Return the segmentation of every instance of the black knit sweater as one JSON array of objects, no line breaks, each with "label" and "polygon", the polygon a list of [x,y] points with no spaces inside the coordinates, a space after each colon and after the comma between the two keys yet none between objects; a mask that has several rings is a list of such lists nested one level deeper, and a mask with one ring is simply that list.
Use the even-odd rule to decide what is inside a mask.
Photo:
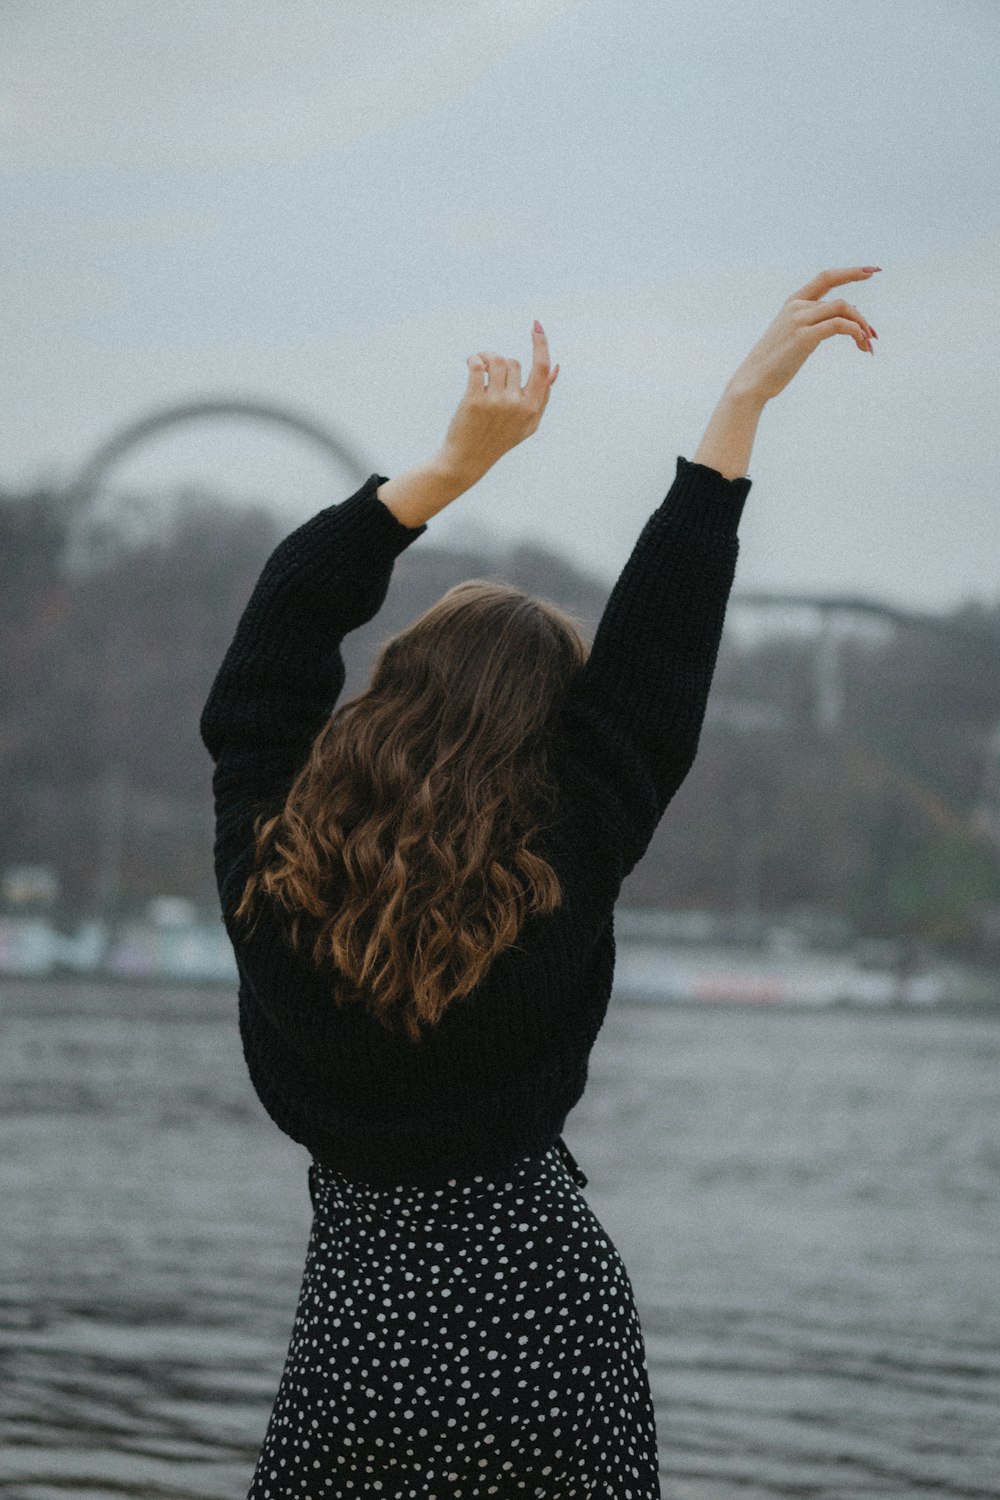
[{"label": "black knit sweater", "polygon": [[431,1185],[477,1173],[499,1176],[522,1155],[541,1153],[560,1138],[567,1115],[584,1093],[590,1053],[610,1001],[615,956],[613,909],[623,880],[637,863],[695,757],[738,554],[737,527],[751,482],[678,457],[675,482],[646,523],[604,609],[587,662],[575,679],[559,721],[554,760],[562,813],[534,844],[560,877],[563,903],[551,916],[531,916],[470,995],[451,1004],[437,1027],[424,1028],[419,1044],[379,1023],[362,1003],[333,1004],[330,973],[318,974],[286,938],[288,916],[266,901],[253,934],[232,916],[253,860],[255,814],[276,812],[344,686],[343,637],[375,616],[387,593],[395,557],[429,528],[404,526],[375,493],[386,477],[374,473],[350,498],[322,510],[278,544],[262,570],[202,711],[199,730],[214,763],[215,867],[222,912],[239,967],[239,1030],[252,1083],[273,1121],[317,1160],[377,1186]]}]

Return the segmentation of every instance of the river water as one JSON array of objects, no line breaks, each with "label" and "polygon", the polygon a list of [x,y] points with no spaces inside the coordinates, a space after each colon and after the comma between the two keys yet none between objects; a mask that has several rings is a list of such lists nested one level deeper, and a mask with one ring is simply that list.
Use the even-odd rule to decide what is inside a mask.
[{"label": "river water", "polygon": [[[1000,1019],[987,1015],[738,1007],[629,1006],[614,998],[592,1057],[588,1088],[564,1135],[590,1181],[584,1193],[623,1254],[639,1304],[654,1392],[665,1500],[758,1500],[1000,1496]],[[245,1077],[233,997],[223,991],[0,983],[3,1196],[0,1238],[0,1493],[12,1499],[244,1500],[288,1346],[311,1219],[304,1150],[282,1136],[264,1114]]]}]

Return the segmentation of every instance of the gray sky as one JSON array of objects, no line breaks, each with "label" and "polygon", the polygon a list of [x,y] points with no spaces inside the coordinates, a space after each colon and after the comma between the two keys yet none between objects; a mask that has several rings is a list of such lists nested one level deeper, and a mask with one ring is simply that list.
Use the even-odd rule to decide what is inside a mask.
[{"label": "gray sky", "polygon": [[[0,250],[5,427],[0,483],[64,478],[104,436],[157,405],[199,395],[246,394],[290,404],[337,427],[390,476],[434,452],[465,386],[467,354],[492,348],[529,363],[531,319],[541,318],[562,369],[540,430],[430,525],[428,538],[455,545],[493,535],[554,545],[610,581],[672,479],[678,452],[691,458],[723,384],[787,297],[823,266],[875,263],[883,273],[849,292],[880,334],[873,358],[844,337],[826,341],[763,415],[752,459],[736,587],[852,591],[927,609],[1000,598],[1000,448],[996,351],[1000,327],[1000,12],[994,0],[843,0],[836,8],[804,0],[328,0],[65,0],[9,0],[0,7]],[[177,429],[122,465],[116,486],[192,481],[273,499],[290,526],[353,489],[292,436],[235,422]]]}]

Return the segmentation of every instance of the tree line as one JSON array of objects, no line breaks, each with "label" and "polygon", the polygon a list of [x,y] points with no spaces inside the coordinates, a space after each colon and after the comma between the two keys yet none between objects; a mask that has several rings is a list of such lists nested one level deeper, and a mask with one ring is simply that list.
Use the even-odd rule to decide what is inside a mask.
[{"label": "tree line", "polygon": [[[836,920],[863,937],[916,939],[963,957],[1000,956],[1000,606],[970,602],[929,627],[901,627],[870,637],[848,634],[838,645],[841,700],[834,727],[817,718],[815,644],[790,630],[753,641],[726,627],[696,762],[621,896],[623,904],[781,915],[806,912]],[[132,506],[141,524],[122,524],[128,508],[85,535],[59,490],[0,493],[0,707],[0,841],[4,864],[44,863],[58,871],[60,916],[67,920],[110,903],[119,914],[137,911],[153,896],[169,892],[218,911],[212,871],[211,765],[198,736],[198,718],[221,657],[264,561],[287,528],[263,507],[237,507],[192,490],[153,507]],[[437,548],[427,541],[399,557],[382,613],[345,641],[346,694],[364,689],[378,642],[405,625],[463,577],[497,575],[570,608],[594,633],[609,587],[542,546],[515,545],[501,558]]]}]

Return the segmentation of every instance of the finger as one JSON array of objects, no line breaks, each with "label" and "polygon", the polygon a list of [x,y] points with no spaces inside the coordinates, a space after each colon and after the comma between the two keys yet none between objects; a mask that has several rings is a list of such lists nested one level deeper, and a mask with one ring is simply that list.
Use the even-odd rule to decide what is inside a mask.
[{"label": "finger", "polygon": [[799,291],[792,294],[792,298],[812,300],[821,297],[834,287],[852,281],[867,280],[879,267],[853,267],[849,268],[830,269],[822,271],[808,282]]},{"label": "finger", "polygon": [[551,390],[559,371],[559,366],[556,365],[552,373],[548,376],[538,412],[539,419],[544,412],[548,401]]},{"label": "finger", "polygon": [[486,366],[480,355],[474,355],[467,358],[467,363],[469,371],[467,394],[478,394],[483,392],[485,388],[483,378],[486,372]]},{"label": "finger", "polygon": [[550,393],[559,369],[558,364],[551,374],[546,377],[546,382],[540,399],[534,404],[532,409],[534,413],[530,430],[535,431],[540,423],[546,409]]},{"label": "finger", "polygon": [[533,363],[524,392],[526,398],[531,402],[539,402],[543,397],[550,382],[550,358],[547,338],[540,324],[536,321],[533,328]]},{"label": "finger", "polygon": [[487,390],[489,394],[503,393],[506,382],[506,360],[501,356],[493,352],[481,352],[480,357],[485,361],[488,372],[488,381]]},{"label": "finger", "polygon": [[798,318],[801,323],[809,324],[831,316],[840,316],[854,319],[863,330],[868,339],[873,335],[874,331],[857,307],[841,298],[812,303],[798,311]]},{"label": "finger", "polygon": [[873,352],[861,328],[853,319],[842,317],[834,317],[813,324],[814,335],[817,342],[838,333],[851,334],[862,350]]}]

